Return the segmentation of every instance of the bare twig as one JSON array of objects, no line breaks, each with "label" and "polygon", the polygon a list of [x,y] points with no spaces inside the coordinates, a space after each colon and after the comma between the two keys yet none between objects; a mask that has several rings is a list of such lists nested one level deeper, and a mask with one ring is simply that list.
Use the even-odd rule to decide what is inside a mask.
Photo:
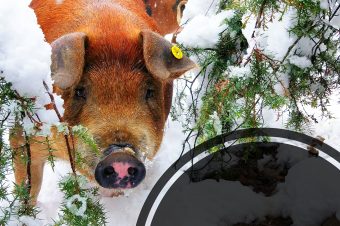
[{"label": "bare twig", "polygon": [[[262,3],[258,14],[257,17],[255,25],[255,29],[258,28],[260,28],[262,23],[261,17],[262,18],[265,7],[265,6],[267,2],[268,1],[264,0]],[[252,36],[253,39],[254,37],[255,31],[254,29]]]},{"label": "bare twig", "polygon": [[335,17],[337,12],[338,12],[340,8],[340,3],[338,6],[334,11],[329,20],[330,21]]},{"label": "bare twig", "polygon": [[[71,138],[72,146],[74,148],[71,148],[68,135],[65,134],[64,136],[68,154],[73,174],[76,174],[76,171],[74,161],[74,150],[75,152],[74,145],[74,141],[71,128],[69,127],[68,127]],[[49,95],[54,111],[55,111],[60,122],[63,122],[63,119],[56,106],[54,97],[52,93],[50,93],[49,89],[45,81],[43,83],[48,95]]]},{"label": "bare twig", "polygon": [[[26,186],[28,194],[32,193],[31,192],[31,184],[32,180],[31,173],[31,151],[29,139],[28,135],[24,131],[25,141],[26,157],[27,157],[26,161],[26,165],[27,179]],[[26,205],[30,204],[29,203],[30,194],[27,199],[24,200],[24,204]]]}]

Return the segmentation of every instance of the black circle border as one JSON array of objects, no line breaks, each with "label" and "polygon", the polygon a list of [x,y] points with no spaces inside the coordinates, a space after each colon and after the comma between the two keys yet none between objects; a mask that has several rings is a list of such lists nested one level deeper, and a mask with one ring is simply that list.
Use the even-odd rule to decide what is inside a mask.
[{"label": "black circle border", "polygon": [[166,170],[156,183],[149,194],[142,208],[137,221],[136,226],[145,226],[148,217],[153,204],[161,191],[166,184],[176,172],[180,169],[187,163],[200,154],[209,149],[220,144],[223,144],[229,141],[245,138],[252,137],[269,137],[284,138],[289,140],[296,141],[303,143],[307,145],[316,144],[315,148],[319,149],[333,158],[340,164],[340,152],[325,143],[315,143],[315,138],[308,135],[293,131],[289,130],[274,128],[251,128],[247,129],[237,130],[232,132],[219,135],[197,146],[186,153],[182,156]]}]

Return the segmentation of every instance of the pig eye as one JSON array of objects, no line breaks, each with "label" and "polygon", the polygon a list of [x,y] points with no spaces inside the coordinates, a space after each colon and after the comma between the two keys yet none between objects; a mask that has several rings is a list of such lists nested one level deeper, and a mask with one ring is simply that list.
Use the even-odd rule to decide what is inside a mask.
[{"label": "pig eye", "polygon": [[75,89],[75,97],[78,98],[86,99],[86,92],[84,87],[79,87]]},{"label": "pig eye", "polygon": [[145,99],[148,100],[154,97],[155,92],[154,89],[148,88],[146,92]]}]

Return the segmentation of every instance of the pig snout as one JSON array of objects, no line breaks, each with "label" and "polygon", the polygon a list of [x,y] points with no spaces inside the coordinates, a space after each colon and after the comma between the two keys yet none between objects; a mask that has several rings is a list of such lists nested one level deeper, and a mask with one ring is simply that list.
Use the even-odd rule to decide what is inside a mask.
[{"label": "pig snout", "polygon": [[146,172],[144,164],[133,155],[133,150],[131,146],[127,144],[124,148],[122,145],[112,145],[104,152],[105,158],[97,164],[95,171],[95,178],[99,185],[105,188],[119,188],[123,189],[128,188],[134,188],[144,179]]}]

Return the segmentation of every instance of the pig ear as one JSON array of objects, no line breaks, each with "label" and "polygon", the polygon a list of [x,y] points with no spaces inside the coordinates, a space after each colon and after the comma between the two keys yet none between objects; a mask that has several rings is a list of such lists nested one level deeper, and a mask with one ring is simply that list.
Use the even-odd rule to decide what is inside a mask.
[{"label": "pig ear", "polygon": [[187,71],[197,66],[196,64],[184,55],[181,59],[177,59],[173,54],[171,50],[173,45],[161,36],[151,31],[147,30],[142,30],[141,34],[143,46],[143,54],[146,66],[148,70],[153,76],[162,80],[167,80],[174,79],[178,77]]},{"label": "pig ear", "polygon": [[69,88],[80,81],[81,76],[83,72],[85,57],[85,44],[86,34],[79,32],[75,32],[63,36],[51,43],[52,49],[52,61],[51,70],[52,78],[54,81],[55,86],[63,90]]}]

